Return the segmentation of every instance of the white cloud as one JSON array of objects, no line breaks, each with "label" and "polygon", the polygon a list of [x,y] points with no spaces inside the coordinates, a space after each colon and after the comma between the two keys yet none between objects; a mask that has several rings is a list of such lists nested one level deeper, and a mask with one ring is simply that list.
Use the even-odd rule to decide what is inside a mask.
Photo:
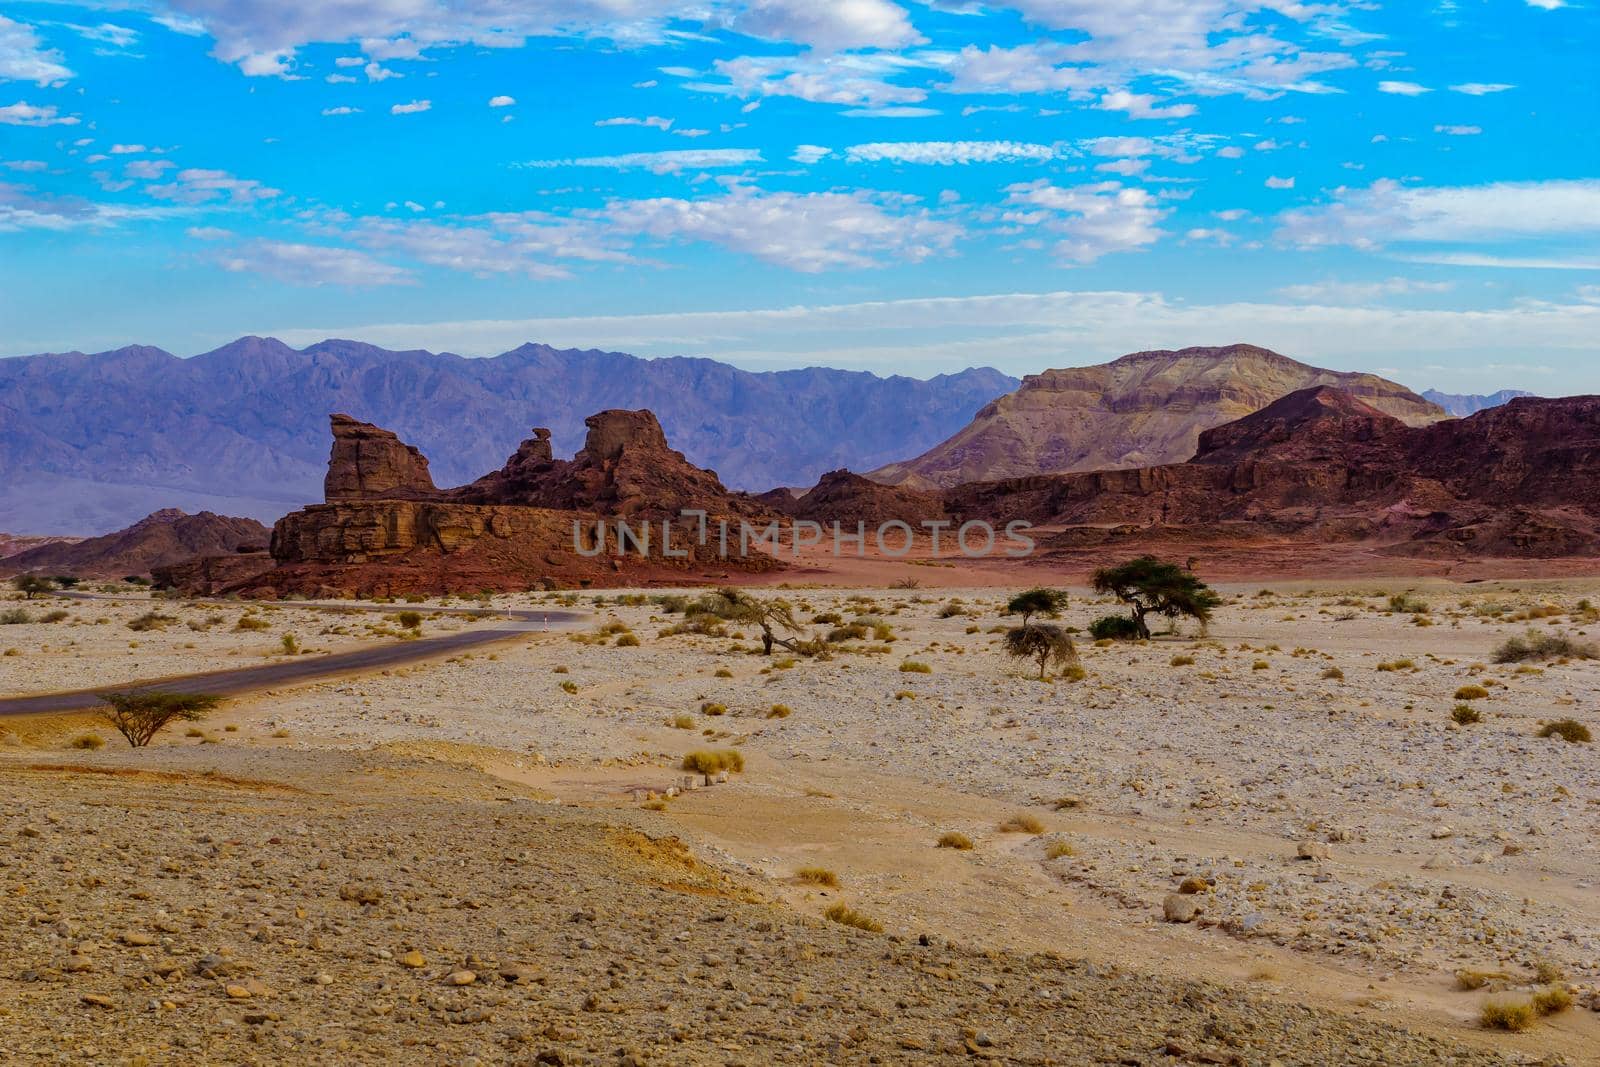
[{"label": "white cloud", "polygon": [[1429,88],[1413,82],[1384,80],[1379,82],[1377,91],[1393,95],[1416,96],[1432,92]]},{"label": "white cloud", "polygon": [[1095,168],[1096,172],[1115,173],[1126,177],[1130,177],[1142,174],[1149,169],[1150,162],[1147,158],[1117,160],[1097,164]]},{"label": "white cloud", "polygon": [[790,157],[792,161],[806,165],[811,165],[830,155],[832,150],[823,146],[809,145],[798,145]]},{"label": "white cloud", "polygon": [[517,103],[514,97],[507,95],[497,95],[488,100],[488,106],[492,108],[500,108],[513,106]]},{"label": "white cloud", "polygon": [[1474,125],[1434,125],[1434,132],[1450,136],[1471,136],[1478,135],[1483,132],[1481,127]]},{"label": "white cloud", "polygon": [[876,197],[866,192],[766,193],[740,187],[720,196],[693,200],[669,198],[612,202],[605,210],[606,221],[617,231],[663,240],[684,240],[708,243],[800,272],[878,267],[891,263],[918,262],[947,252],[961,235],[960,228],[898,198]]},{"label": "white cloud", "polygon": [[1158,225],[1173,209],[1160,207],[1158,200],[1145,189],[1125,186],[1115,181],[1061,188],[1042,179],[1008,186],[1002,222],[1023,232],[1041,228],[1059,237],[1052,250],[1058,260],[1074,264],[1091,263],[1108,254],[1144,250],[1166,234]]},{"label": "white cloud", "polygon": [[1409,188],[1389,179],[1363,189],[1337,188],[1329,204],[1287,212],[1281,219],[1279,237],[1305,247],[1344,245],[1370,249],[1393,243],[1440,242],[1501,242],[1600,233],[1600,179],[1497,183],[1475,186]]},{"label": "white cloud", "polygon": [[564,218],[540,212],[494,213],[440,222],[369,219],[358,220],[348,232],[348,237],[366,248],[406,256],[426,264],[486,276],[513,272],[537,279],[560,279],[572,276],[567,262],[635,262],[627,249],[628,239],[609,233],[602,220]]},{"label": "white cloud", "polygon": [[171,183],[146,186],[146,192],[158,198],[189,204],[198,204],[221,200],[236,206],[243,206],[278,197],[281,192],[252,179],[240,179],[223,170],[190,168],[178,171]]},{"label": "white cloud", "polygon": [[416,283],[410,273],[357,250],[264,239],[257,239],[216,254],[214,260],[221,268],[230,272],[259,274],[294,285],[319,286],[330,284],[351,287],[372,287]]},{"label": "white cloud", "polygon": [[379,82],[394,79],[404,78],[404,75],[391,69],[386,68],[374,60],[365,65],[364,74],[369,82]]},{"label": "white cloud", "polygon": [[1196,106],[1191,104],[1172,104],[1157,106],[1157,97],[1147,94],[1137,94],[1119,89],[1105,94],[1098,105],[1101,110],[1126,112],[1132,119],[1179,119],[1191,116],[1197,111]]},{"label": "white cloud", "polygon": [[1517,87],[1515,85],[1502,83],[1464,83],[1450,86],[1451,91],[1468,95],[1477,96],[1488,95],[1508,91]]},{"label": "white cloud", "polygon": [[1529,6],[1545,10],[1556,10],[1567,6],[1566,0],[1526,0]]},{"label": "white cloud", "polygon": [[1274,176],[1269,176],[1264,183],[1266,188],[1277,190],[1293,189],[1295,186],[1295,177],[1282,178]]},{"label": "white cloud", "polygon": [[37,107],[29,104],[24,100],[14,104],[0,107],[0,124],[41,127],[60,125],[77,125],[81,121],[76,115],[60,115],[55,105]]},{"label": "white cloud", "polygon": [[1057,157],[1058,149],[1053,146],[1010,141],[925,141],[921,142],[879,142],[854,145],[845,149],[846,160],[856,163],[888,161],[902,163],[944,165],[1003,162],[1046,161]]},{"label": "white cloud", "polygon": [[174,168],[175,164],[167,160],[139,160],[126,163],[123,173],[126,177],[131,179],[149,181],[159,179],[166,170]]},{"label": "white cloud", "polygon": [[687,169],[706,169],[743,166],[763,162],[761,152],[751,149],[686,149],[654,152],[641,152],[608,156],[530,161],[515,165],[528,168],[543,169],[566,167],[590,167],[622,170],[635,169],[646,169],[659,174],[675,173]]},{"label": "white cloud", "polygon": [[391,115],[400,115],[420,113],[431,110],[431,100],[414,100],[408,103],[393,105],[390,110]]},{"label": "white cloud", "polygon": [[1400,277],[1368,282],[1342,282],[1330,281],[1292,285],[1278,288],[1278,294],[1291,301],[1316,304],[1354,305],[1376,302],[1391,296],[1444,293],[1455,289],[1454,284],[1449,282],[1432,282]]},{"label": "white cloud", "polygon": [[109,150],[110,154],[116,155],[123,154],[142,154],[148,151],[147,147],[142,144],[121,144],[119,143],[112,146]]},{"label": "white cloud", "polygon": [[32,27],[0,15],[0,81],[26,81],[45,86],[72,78],[74,73],[63,64],[63,57],[59,51],[45,48]]},{"label": "white cloud", "polygon": [[684,83],[691,90],[736,96],[740,98],[791,97],[812,102],[864,108],[882,108],[918,104],[927,98],[926,90],[889,81],[891,77],[918,65],[913,61],[891,53],[801,54],[792,56],[741,57],[715,60],[707,74],[664,67],[663,71],[698,79]]},{"label": "white cloud", "polygon": [[349,106],[337,106],[335,107],[324,108],[320,113],[324,116],[338,116],[356,114],[362,113],[362,109]]},{"label": "white cloud", "polygon": [[1238,146],[1227,146],[1218,150],[1217,155],[1220,157],[1230,159],[1238,159],[1244,157],[1246,153],[1244,149]]},{"label": "white cloud", "polygon": [[601,127],[630,126],[653,128],[664,131],[670,130],[674,122],[672,118],[651,115],[643,117],[614,117],[595,121],[594,126]]},{"label": "white cloud", "polygon": [[871,47],[887,49],[898,48],[923,41],[903,8],[886,0],[748,0],[744,11],[733,18],[732,26],[739,31],[767,38],[805,43],[818,49],[830,51]]}]

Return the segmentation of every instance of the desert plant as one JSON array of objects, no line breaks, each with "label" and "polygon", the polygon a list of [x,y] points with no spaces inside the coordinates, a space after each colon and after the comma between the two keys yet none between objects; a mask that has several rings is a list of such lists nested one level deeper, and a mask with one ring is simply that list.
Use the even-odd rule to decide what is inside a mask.
[{"label": "desert plant", "polygon": [[149,611],[129,621],[127,625],[130,630],[137,632],[144,632],[164,629],[166,625],[176,622],[176,617],[153,611]]},{"label": "desert plant", "polygon": [[1214,609],[1221,605],[1221,598],[1191,572],[1175,564],[1146,555],[1114,567],[1102,568],[1094,573],[1091,584],[1096,592],[1111,595],[1129,606],[1138,635],[1143,639],[1151,636],[1145,618],[1151,614],[1157,614],[1174,621],[1181,616],[1194,618],[1203,625],[1208,622]]},{"label": "desert plant", "polygon": [[1389,598],[1387,610],[1391,613],[1419,615],[1428,613],[1430,609],[1427,603],[1406,593],[1394,594]]},{"label": "desert plant", "polygon": [[1028,813],[1019,813],[998,824],[998,831],[1005,833],[1018,833],[1039,834],[1044,832],[1044,827],[1038,818]]},{"label": "desert plant", "polygon": [[725,770],[740,772],[745,768],[742,754],[736,750],[727,750],[699,750],[686,754],[682,762],[682,769],[703,774],[713,774]]},{"label": "desert plant", "polygon": [[103,747],[106,740],[97,733],[87,732],[74,737],[71,743],[71,748],[85,750],[97,750]]},{"label": "desert plant", "polygon": [[221,704],[223,699],[215,695],[148,690],[101,693],[99,697],[107,706],[100,715],[123,735],[132,747],[145,747],[162,728],[175,721],[198,721]]},{"label": "desert plant", "polygon": [[803,883],[828,887],[838,887],[841,883],[833,870],[817,866],[809,866],[797,869],[795,877]]},{"label": "desert plant", "polygon": [[1476,724],[1482,721],[1482,712],[1467,703],[1458,703],[1454,708],[1451,715],[1453,721],[1459,725],[1469,725]]},{"label": "desert plant", "polygon": [[922,662],[910,660],[906,660],[901,663],[898,669],[902,673],[913,673],[928,674],[932,672],[932,668],[927,664]]},{"label": "desert plant", "polygon": [[638,647],[640,644],[639,638],[634,634],[630,632],[619,635],[613,644],[617,647]]},{"label": "desert plant", "polygon": [[1036,587],[1018,594],[1010,599],[1005,610],[1006,614],[1022,614],[1022,624],[1025,628],[1034,614],[1053,618],[1057,617],[1067,608],[1069,601],[1068,594],[1062,591],[1041,587]]},{"label": "desert plant", "polygon": [[794,617],[792,608],[788,602],[780,599],[765,600],[740,590],[731,588],[720,588],[700,602],[706,613],[729,622],[759,627],[764,654],[770,656],[775,645],[781,645],[792,651],[799,651],[794,641],[780,636],[780,632],[799,633],[800,625]]},{"label": "desert plant", "polygon": [[1079,664],[1079,657],[1071,638],[1059,627],[1053,624],[1037,624],[1018,627],[1007,632],[1003,640],[1003,647],[1007,655],[1019,659],[1036,659],[1039,665],[1041,681],[1045,678],[1049,663],[1054,662],[1060,669]]},{"label": "desert plant", "polygon": [[941,834],[936,843],[936,847],[963,851],[971,850],[974,846],[970,838],[963,834],[954,831]]},{"label": "desert plant", "polygon": [[1340,681],[1344,680],[1345,676],[1343,670],[1337,667],[1328,667],[1321,674],[1322,679]]},{"label": "desert plant", "polygon": [[576,694],[579,688],[577,684],[569,679],[560,683],[560,688],[569,694]]},{"label": "desert plant", "polygon": [[1488,690],[1480,685],[1470,684],[1459,687],[1454,694],[1454,698],[1459,701],[1466,701],[1484,699],[1489,696]]},{"label": "desert plant", "polygon": [[1169,666],[1176,667],[1192,666],[1195,662],[1195,658],[1190,655],[1177,655],[1172,657],[1169,662]]},{"label": "desert plant", "polygon": [[769,719],[776,719],[787,718],[792,714],[792,710],[787,704],[777,703],[771,706],[766,716]]},{"label": "desert plant", "polygon": [[1538,732],[1538,737],[1545,738],[1560,737],[1569,743],[1587,743],[1593,740],[1590,728],[1576,720],[1568,718],[1545,724]]},{"label": "desert plant", "polygon": [[302,651],[297,637],[292,633],[283,633],[280,638],[280,644],[283,655],[297,655]]},{"label": "desert plant", "polygon": [[19,574],[12,579],[12,586],[27,599],[33,599],[39,595],[50,592],[56,587],[50,578],[36,574]]},{"label": "desert plant", "polygon": [[1133,619],[1120,615],[1101,616],[1090,623],[1089,630],[1091,637],[1098,641],[1135,640],[1141,636],[1139,628]]},{"label": "desert plant", "polygon": [[831,906],[824,911],[824,916],[833,922],[870,932],[881,932],[883,928],[880,923],[840,902]]},{"label": "desert plant", "polygon": [[1534,993],[1530,1005],[1537,1016],[1546,1016],[1560,1013],[1572,1008],[1573,998],[1566,988],[1554,986]]},{"label": "desert plant", "polygon": [[709,716],[721,716],[727,714],[727,708],[725,704],[718,702],[712,702],[708,701],[702,703],[700,707],[701,714]]},{"label": "desert plant", "polygon": [[241,632],[262,631],[269,629],[271,625],[266,619],[250,614],[244,614],[237,622],[234,629]]},{"label": "desert plant", "polygon": [[1600,648],[1593,643],[1580,641],[1566,635],[1531,632],[1524,637],[1514,637],[1507,640],[1498,647],[1493,657],[1496,663],[1518,663],[1532,660],[1541,661],[1564,658],[1589,660],[1600,658]]},{"label": "desert plant", "polygon": [[1046,846],[1045,855],[1046,860],[1053,860],[1061,858],[1072,857],[1077,854],[1076,849],[1068,843],[1063,841],[1055,841]]},{"label": "desert plant", "polygon": [[1518,1032],[1525,1031],[1533,1025],[1536,1017],[1532,1003],[1501,1000],[1492,1000],[1484,1003],[1480,1015],[1481,1024],[1484,1028]]},{"label": "desert plant", "polygon": [[679,713],[672,718],[668,724],[674,728],[687,730],[694,728],[695,721],[692,715],[685,713]]},{"label": "desert plant", "polygon": [[0,613],[0,625],[20,625],[27,624],[33,621],[33,616],[24,608],[13,608]]},{"label": "desert plant", "polygon": [[398,622],[403,628],[415,630],[420,630],[423,623],[423,617],[421,613],[416,611],[403,611],[398,613],[396,617]]}]

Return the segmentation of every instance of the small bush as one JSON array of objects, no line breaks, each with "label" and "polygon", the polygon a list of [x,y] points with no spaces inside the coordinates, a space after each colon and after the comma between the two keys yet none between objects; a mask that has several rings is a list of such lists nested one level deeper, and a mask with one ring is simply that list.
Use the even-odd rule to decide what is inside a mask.
[{"label": "small bush", "polygon": [[1130,617],[1121,615],[1107,615],[1094,620],[1089,627],[1090,636],[1098,641],[1136,640],[1141,636],[1136,623]]},{"label": "small bush", "polygon": [[769,719],[779,719],[789,717],[792,713],[792,709],[785,704],[778,703],[771,706],[766,716]]},{"label": "small bush", "polygon": [[709,716],[721,716],[727,714],[727,706],[721,703],[708,701],[703,703],[700,708],[701,714]]},{"label": "small bush", "polygon": [[1018,813],[999,824],[998,831],[1005,833],[1018,833],[1039,834],[1044,832],[1044,825],[1034,816],[1027,813]]},{"label": "small bush", "polygon": [[416,611],[403,611],[397,614],[397,620],[403,628],[416,630],[421,628],[423,621],[423,617],[421,613]]},{"label": "small bush", "polygon": [[1328,667],[1322,672],[1321,677],[1325,680],[1331,680],[1342,681],[1345,677],[1344,673],[1339,667]]},{"label": "small bush", "polygon": [[297,637],[292,633],[284,633],[280,638],[281,651],[285,655],[297,655],[302,651]]},{"label": "small bush", "polygon": [[965,851],[973,849],[974,845],[971,839],[962,833],[952,831],[941,834],[936,843],[937,847],[941,848]]},{"label": "small bush", "polygon": [[693,729],[695,725],[695,721],[692,715],[685,713],[681,713],[676,715],[667,723],[674,728],[686,730]]},{"label": "small bush", "polygon": [[1410,659],[1400,659],[1398,660],[1382,662],[1376,665],[1376,670],[1380,672],[1395,672],[1415,669],[1415,663]]},{"label": "small bush", "polygon": [[1075,856],[1077,854],[1075,848],[1066,842],[1062,841],[1051,842],[1046,848],[1045,859],[1050,860]]},{"label": "small bush", "polygon": [[834,922],[869,932],[881,932],[883,928],[881,924],[867,916],[850,908],[841,902],[831,906],[824,912],[824,916]]},{"label": "small bush", "polygon": [[1458,688],[1454,694],[1454,698],[1459,701],[1467,701],[1487,698],[1489,694],[1487,689],[1478,685],[1470,684]]},{"label": "small bush", "polygon": [[569,694],[576,694],[579,688],[577,684],[569,679],[560,683],[560,688]]},{"label": "small bush", "polygon": [[1592,741],[1592,734],[1587,726],[1573,719],[1569,718],[1546,724],[1538,731],[1538,736],[1542,738],[1549,738],[1558,736],[1571,743],[1587,743]]},{"label": "small bush", "polygon": [[614,642],[614,647],[637,647],[641,644],[639,638],[634,634],[630,632],[619,635]]},{"label": "small bush", "polygon": [[1430,609],[1427,603],[1408,594],[1397,594],[1390,597],[1388,603],[1388,611],[1392,613],[1418,615],[1428,613]]},{"label": "small bush", "polygon": [[840,882],[836,874],[832,871],[826,868],[816,866],[802,867],[796,871],[796,878],[803,883],[828,887],[838,887]]},{"label": "small bush", "polygon": [[1270,669],[1270,662],[1263,660],[1255,660],[1252,665],[1252,671],[1262,671]]},{"label": "small bush", "polygon": [[1535,1011],[1531,1003],[1496,1000],[1485,1002],[1481,1010],[1480,1019],[1483,1028],[1519,1032],[1527,1030],[1532,1026],[1536,1018]]},{"label": "small bush", "polygon": [[0,613],[0,625],[20,625],[32,622],[32,615],[23,608],[13,608]]},{"label": "small bush", "polygon": [[714,672],[713,677],[720,678],[733,678],[733,672],[726,668],[719,668]]},{"label": "small bush", "polygon": [[1561,1013],[1571,1008],[1573,1001],[1571,994],[1563,987],[1552,987],[1534,994],[1531,1003],[1532,1010],[1540,1017]]},{"label": "small bush", "polygon": [[67,610],[57,609],[48,612],[41,616],[39,621],[43,623],[50,624],[56,623],[64,620],[68,618],[70,614]]},{"label": "small bush", "polygon": [[1457,987],[1464,991],[1473,991],[1483,988],[1492,982],[1508,980],[1510,976],[1502,972],[1489,972],[1466,969],[1462,969],[1455,972]]},{"label": "small bush", "polygon": [[71,747],[75,749],[90,750],[98,750],[106,744],[105,739],[99,735],[91,732],[78,735],[72,740]]},{"label": "small bush", "polygon": [[1530,661],[1544,661],[1561,658],[1590,660],[1600,658],[1600,648],[1592,643],[1579,641],[1569,636],[1531,631],[1526,637],[1512,637],[1499,646],[1494,655],[1495,662],[1503,664]]},{"label": "small bush", "polygon": [[1454,708],[1451,715],[1452,720],[1459,725],[1472,725],[1482,722],[1482,713],[1469,704],[1459,703]]},{"label": "small bush", "polygon": [[900,663],[899,670],[902,673],[912,673],[929,674],[933,671],[928,664],[916,661],[908,660]]},{"label": "small bush", "polygon": [[1194,657],[1189,655],[1175,655],[1169,662],[1169,666],[1176,667],[1192,666],[1195,662]]},{"label": "small bush", "polygon": [[730,750],[699,750],[687,754],[682,761],[682,769],[702,774],[714,774],[723,770],[742,772],[744,768],[744,760],[741,752]]},{"label": "small bush", "polygon": [[265,619],[249,614],[240,617],[235,626],[235,630],[240,632],[257,631],[263,631],[270,628],[270,623]]},{"label": "small bush", "polygon": [[137,632],[158,631],[164,629],[166,625],[176,622],[176,617],[151,611],[129,621],[127,625],[129,630]]}]

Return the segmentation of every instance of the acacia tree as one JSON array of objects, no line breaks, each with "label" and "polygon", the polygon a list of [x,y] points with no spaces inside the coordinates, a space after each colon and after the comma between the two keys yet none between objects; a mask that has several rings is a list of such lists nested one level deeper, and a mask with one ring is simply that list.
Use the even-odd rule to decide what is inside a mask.
[{"label": "acacia tree", "polygon": [[1037,659],[1040,667],[1040,681],[1044,680],[1048,666],[1053,660],[1060,669],[1078,665],[1079,658],[1070,636],[1058,626],[1046,623],[1027,625],[1009,630],[1004,637],[1004,648],[1008,655],[1021,659]]},{"label": "acacia tree", "polygon": [[150,690],[101,693],[99,698],[109,706],[101,711],[101,716],[123,735],[132,747],[145,747],[160,730],[173,721],[198,721],[221,704],[221,697],[210,694],[191,694]]},{"label": "acacia tree", "polygon": [[1021,614],[1023,618],[1022,624],[1025,629],[1034,614],[1055,618],[1068,606],[1068,595],[1062,591],[1041,587],[1037,587],[1018,594],[1009,601],[1006,609],[1008,614]]},{"label": "acacia tree", "polygon": [[21,574],[12,579],[12,584],[15,589],[23,594],[26,599],[33,599],[39,594],[51,592],[54,588],[54,584],[49,578],[36,574]]},{"label": "acacia tree", "polygon": [[1096,592],[1113,596],[1130,607],[1133,622],[1140,637],[1148,639],[1150,635],[1145,616],[1155,614],[1175,620],[1181,616],[1191,617],[1204,624],[1209,621],[1212,611],[1221,604],[1221,598],[1191,572],[1172,563],[1145,555],[1117,566],[1096,570],[1090,583]]},{"label": "acacia tree", "polygon": [[729,621],[758,627],[762,633],[763,653],[771,656],[775,643],[795,652],[803,651],[793,641],[779,636],[778,631],[798,633],[801,627],[793,615],[791,606],[784,600],[764,600],[737,589],[722,588],[715,591],[710,606],[712,613]]}]

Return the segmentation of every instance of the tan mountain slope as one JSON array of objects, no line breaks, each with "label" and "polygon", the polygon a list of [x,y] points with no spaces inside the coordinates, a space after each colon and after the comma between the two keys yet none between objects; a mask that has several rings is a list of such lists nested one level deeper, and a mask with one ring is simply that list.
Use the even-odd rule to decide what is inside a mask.
[{"label": "tan mountain slope", "polygon": [[1026,378],[1020,388],[984,406],[964,430],[916,458],[877,469],[867,476],[881,482],[927,488],[1038,474],[1152,466],[1184,462],[1194,456],[1200,432],[1248,415],[1295,391],[1324,385],[1335,387],[1413,426],[1425,425],[1446,418],[1443,410],[1402,386],[1372,374],[1326,371],[1252,345],[1233,345],[1228,347],[1138,352],[1098,366],[1049,370]]}]

